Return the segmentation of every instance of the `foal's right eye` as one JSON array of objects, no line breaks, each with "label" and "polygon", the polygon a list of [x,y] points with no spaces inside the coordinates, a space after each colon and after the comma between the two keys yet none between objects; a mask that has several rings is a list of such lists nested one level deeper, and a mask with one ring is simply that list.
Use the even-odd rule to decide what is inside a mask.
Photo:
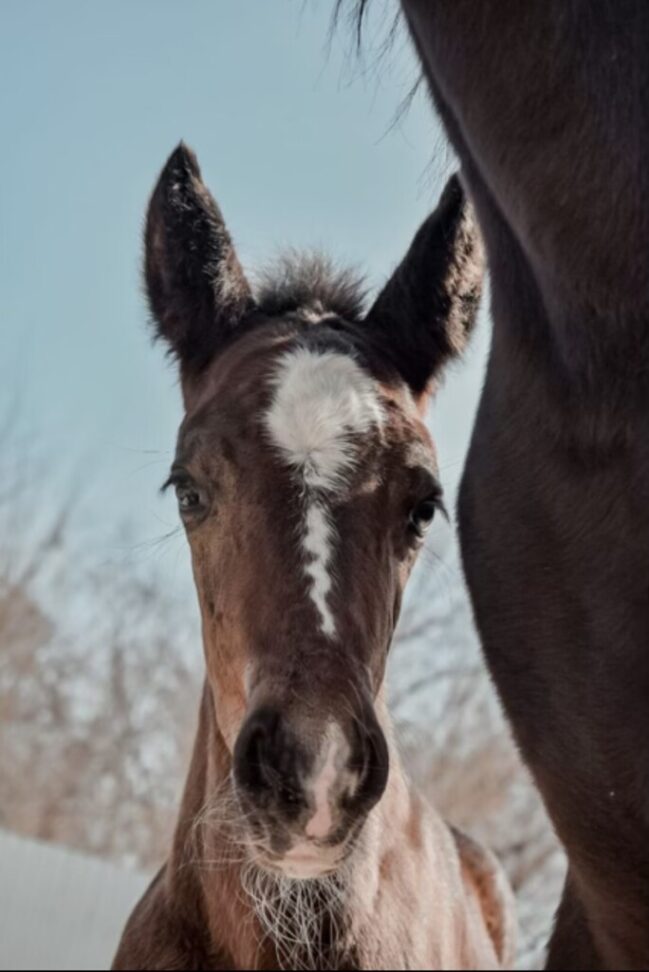
[{"label": "foal's right eye", "polygon": [[201,499],[196,489],[192,486],[176,486],[176,495],[178,499],[178,507],[181,513],[190,513],[201,505]]},{"label": "foal's right eye", "polygon": [[195,522],[199,515],[207,511],[207,504],[205,500],[205,494],[195,482],[187,471],[179,465],[174,464],[171,474],[162,488],[163,492],[170,488],[174,489],[181,518],[188,524],[193,520]]},{"label": "foal's right eye", "polygon": [[181,516],[187,516],[200,510],[201,506],[201,499],[200,494],[196,488],[192,485],[178,483],[175,488],[179,509]]}]

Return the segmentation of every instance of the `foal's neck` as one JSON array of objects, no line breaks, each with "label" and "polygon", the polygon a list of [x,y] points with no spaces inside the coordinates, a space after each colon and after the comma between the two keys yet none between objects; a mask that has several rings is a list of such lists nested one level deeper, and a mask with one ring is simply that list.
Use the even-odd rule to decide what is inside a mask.
[{"label": "foal's neck", "polygon": [[[246,860],[244,847],[237,840],[234,796],[231,789],[231,757],[218,727],[212,694],[206,683],[201,703],[199,726],[179,818],[170,865],[170,880],[176,884],[179,898],[199,904],[191,919],[207,926],[209,941],[205,947],[214,962],[245,968],[313,967],[316,959],[318,967],[354,967],[356,962],[354,942],[355,929],[372,910],[372,890],[377,888],[382,855],[394,842],[400,826],[406,827],[410,809],[408,790],[391,738],[391,726],[384,703],[379,701],[379,716],[390,743],[391,766],[389,782],[380,806],[365,824],[351,858],[336,878],[308,883],[267,877]],[[390,818],[390,835],[384,833],[383,819]]]}]

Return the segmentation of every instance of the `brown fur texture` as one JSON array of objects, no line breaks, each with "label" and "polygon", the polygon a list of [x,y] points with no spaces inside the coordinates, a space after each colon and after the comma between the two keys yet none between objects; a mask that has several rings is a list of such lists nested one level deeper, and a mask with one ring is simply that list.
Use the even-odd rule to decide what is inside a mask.
[{"label": "brown fur texture", "polygon": [[403,0],[402,4],[436,105],[461,162],[463,176],[484,234],[492,283],[494,333],[488,370],[462,486],[459,507],[463,560],[486,657],[525,759],[533,773],[569,858],[569,873],[548,960],[549,968],[644,969],[649,965],[649,623],[646,570],[649,541],[649,167],[649,5],[642,0],[592,3],[588,0]]}]

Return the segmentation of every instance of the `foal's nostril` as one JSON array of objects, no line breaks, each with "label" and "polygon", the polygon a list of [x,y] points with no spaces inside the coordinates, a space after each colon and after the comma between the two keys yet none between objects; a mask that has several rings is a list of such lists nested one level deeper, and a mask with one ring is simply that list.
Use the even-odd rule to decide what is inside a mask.
[{"label": "foal's nostril", "polygon": [[267,708],[253,713],[244,726],[235,745],[234,758],[234,772],[237,785],[257,801],[271,795],[288,808],[300,804],[300,788],[298,782],[299,747],[291,737],[284,724],[280,712]]},{"label": "foal's nostril", "polygon": [[359,784],[351,802],[366,809],[373,807],[381,798],[386,788],[389,772],[389,752],[385,736],[372,712],[356,729],[357,743],[353,767],[358,774]]},{"label": "foal's nostril", "polygon": [[280,720],[278,712],[265,708],[253,714],[244,726],[236,743],[234,755],[234,768],[236,781],[244,789],[254,794],[274,788],[276,771],[273,758],[280,746]]}]

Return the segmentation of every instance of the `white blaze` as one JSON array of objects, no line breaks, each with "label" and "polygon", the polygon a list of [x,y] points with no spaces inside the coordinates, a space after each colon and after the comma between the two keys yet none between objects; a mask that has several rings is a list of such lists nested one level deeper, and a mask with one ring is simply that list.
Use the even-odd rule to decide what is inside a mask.
[{"label": "white blaze", "polygon": [[328,603],[328,596],[332,587],[332,581],[329,569],[333,551],[334,531],[325,508],[320,503],[312,503],[308,509],[306,519],[306,533],[303,541],[305,550],[311,556],[304,569],[311,580],[311,597],[320,614],[322,631],[330,638],[336,634],[336,623]]},{"label": "white blaze", "polygon": [[306,826],[306,834],[308,838],[321,839],[326,838],[332,828],[333,820],[330,795],[337,777],[337,752],[338,748],[335,740],[330,740],[324,765],[313,784],[313,795],[315,806],[315,813]]},{"label": "white blaze", "polygon": [[333,494],[342,489],[356,461],[358,440],[382,423],[382,413],[374,381],[349,355],[327,351],[320,352],[301,348],[286,353],[280,360],[273,378],[274,398],[266,417],[266,425],[272,441],[304,484],[308,504],[303,543],[306,556],[306,572],[311,582],[310,595],[319,614],[323,633],[330,637],[335,636],[337,626],[329,605],[329,596],[332,586],[331,569],[335,538],[334,528],[326,504],[327,493]]},{"label": "white blaze", "polygon": [[341,786],[346,786],[350,782],[349,775],[340,771],[349,758],[349,745],[340,727],[332,722],[328,727],[315,774],[305,788],[312,794],[314,812],[306,827],[306,837],[315,840],[325,839],[331,832],[334,826],[333,807],[337,804]]}]

